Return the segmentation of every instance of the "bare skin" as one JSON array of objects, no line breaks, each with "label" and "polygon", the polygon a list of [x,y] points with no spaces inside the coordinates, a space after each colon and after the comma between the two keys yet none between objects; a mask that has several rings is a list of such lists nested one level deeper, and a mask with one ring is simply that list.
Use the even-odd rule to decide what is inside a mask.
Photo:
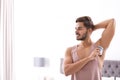
[{"label": "bare skin", "polygon": [[[115,20],[113,19],[108,19],[110,20],[106,20],[95,25],[95,29],[94,30],[90,29],[92,28],[88,29],[84,26],[83,22],[77,22],[76,25],[76,39],[78,40],[83,39],[85,40],[81,40],[81,44],[80,42],[77,52],[78,56],[80,59],[80,60],[74,63],[72,63],[71,48],[72,47],[67,48],[65,53],[64,64],[64,74],[67,76],[79,71],[83,68],[82,67],[92,60],[93,60],[97,57],[100,57],[98,58],[99,60],[99,68],[101,69],[103,65],[103,63],[105,56],[106,51],[109,46],[112,39],[114,35],[115,29]],[[93,32],[98,29],[99,29],[102,28],[105,30],[102,33],[101,38],[97,40],[99,41],[95,42],[96,45],[99,45],[103,47],[104,49],[102,56],[97,55],[99,54],[99,49],[97,48],[94,49],[91,54],[89,54],[90,48],[91,47],[93,43],[90,37],[92,33]]]}]

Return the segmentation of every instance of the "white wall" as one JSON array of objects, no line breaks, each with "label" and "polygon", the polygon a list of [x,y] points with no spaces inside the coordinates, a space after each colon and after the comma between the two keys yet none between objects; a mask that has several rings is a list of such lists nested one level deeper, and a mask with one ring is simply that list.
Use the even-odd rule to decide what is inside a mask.
[{"label": "white wall", "polygon": [[[119,4],[119,0],[14,0],[14,35],[15,43],[14,41],[15,59],[15,66],[14,64],[16,71],[16,80],[24,80],[19,75],[23,76],[29,73],[31,73],[27,76],[24,76],[24,79],[28,79],[28,76],[32,75],[30,69],[33,69],[32,65],[33,65],[32,61],[33,57],[40,56],[47,57],[51,59],[51,67],[54,68],[54,72],[57,72],[59,66],[58,59],[64,56],[64,53],[67,47],[75,44],[78,43],[76,40],[74,35],[75,19],[80,16],[86,15],[91,16],[95,24],[103,20],[110,18],[115,18],[116,22],[116,30],[115,35],[109,48],[106,55],[106,59],[109,59],[120,60],[120,52],[119,48],[120,42],[119,44],[120,38],[119,39],[120,30],[120,25],[119,21],[120,19],[119,15],[120,13],[119,9],[120,5]],[[94,41],[95,40],[101,35],[99,34],[101,31],[97,32],[94,32],[92,36]],[[24,70],[26,70],[26,72],[21,71],[20,68]],[[31,78],[28,80],[32,80]],[[58,65],[54,65],[57,64],[58,64]]]}]

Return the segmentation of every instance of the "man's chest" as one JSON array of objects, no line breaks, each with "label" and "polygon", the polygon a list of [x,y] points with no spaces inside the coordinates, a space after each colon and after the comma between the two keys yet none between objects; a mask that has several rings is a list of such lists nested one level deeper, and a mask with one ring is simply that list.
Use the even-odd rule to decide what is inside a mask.
[{"label": "man's chest", "polygon": [[87,47],[89,48],[78,48],[76,51],[79,58],[81,59],[85,58],[89,56],[91,52],[91,47]]}]

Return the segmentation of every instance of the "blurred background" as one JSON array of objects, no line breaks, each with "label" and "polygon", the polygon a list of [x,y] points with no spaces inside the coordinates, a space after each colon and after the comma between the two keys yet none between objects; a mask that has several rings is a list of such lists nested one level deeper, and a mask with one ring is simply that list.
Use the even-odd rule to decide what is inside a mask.
[{"label": "blurred background", "polygon": [[[17,80],[70,80],[70,76],[67,77],[60,73],[60,70],[61,58],[63,58],[67,47],[72,46],[80,42],[76,41],[75,34],[75,21],[77,17],[84,16],[90,16],[93,20],[94,24],[110,18],[115,18],[116,22],[116,30],[115,35],[111,43],[106,55],[105,59],[108,60],[120,60],[120,52],[119,48],[120,44],[119,42],[120,40],[119,36],[120,32],[120,21],[119,23],[120,18],[119,13],[120,15],[120,9],[119,0],[14,0],[14,30],[13,34],[14,40],[13,46],[14,50],[13,59],[14,79]],[[94,41],[98,40],[101,35],[102,30],[98,30],[98,31],[93,33],[91,37],[92,37],[93,41]],[[114,78],[103,78],[103,80],[111,80]],[[117,80],[120,80],[118,77]]]}]

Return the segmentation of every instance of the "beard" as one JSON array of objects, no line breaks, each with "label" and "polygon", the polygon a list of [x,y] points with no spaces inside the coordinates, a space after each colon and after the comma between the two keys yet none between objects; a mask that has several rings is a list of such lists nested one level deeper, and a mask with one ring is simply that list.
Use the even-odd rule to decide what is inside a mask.
[{"label": "beard", "polygon": [[[78,35],[77,40],[82,40],[82,41],[86,39],[87,37],[87,30],[86,33],[82,34],[84,35],[76,34]],[[81,36],[83,37],[80,37]]]}]

